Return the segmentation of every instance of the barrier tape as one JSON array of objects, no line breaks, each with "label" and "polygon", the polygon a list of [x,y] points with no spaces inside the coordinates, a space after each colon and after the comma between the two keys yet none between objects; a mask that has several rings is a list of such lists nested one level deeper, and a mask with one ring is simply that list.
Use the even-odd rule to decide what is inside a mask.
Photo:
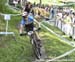
[{"label": "barrier tape", "polygon": [[[47,30],[57,36],[61,39],[62,39],[62,42],[65,42],[73,47],[75,47],[75,45],[74,45],[69,41],[66,39],[65,39],[59,35],[57,34],[49,28],[43,24],[42,23],[41,21],[40,25],[47,29]],[[35,22],[39,24],[40,23],[36,20],[34,20]]]},{"label": "barrier tape", "polygon": [[75,48],[71,50],[57,57],[50,60],[45,61],[47,62],[54,61],[66,56],[74,52],[75,50]]},{"label": "barrier tape", "polygon": [[[74,52],[75,50],[75,48],[71,50],[55,58],[46,60],[45,59],[37,60],[38,61],[47,61],[45,62],[55,61],[59,59],[68,55]],[[43,24],[41,22],[41,25],[45,28],[50,32],[51,32],[56,35],[61,38],[61,36],[58,36],[58,34],[57,34],[47,27]],[[34,20],[35,22],[39,24],[40,23],[36,20]],[[72,46],[68,41],[67,43]],[[64,38],[62,38],[62,39],[63,39]]]},{"label": "barrier tape", "polygon": [[[22,14],[8,14],[6,15],[16,16],[20,16]],[[7,14],[0,13],[0,15],[4,16],[5,15]]]}]

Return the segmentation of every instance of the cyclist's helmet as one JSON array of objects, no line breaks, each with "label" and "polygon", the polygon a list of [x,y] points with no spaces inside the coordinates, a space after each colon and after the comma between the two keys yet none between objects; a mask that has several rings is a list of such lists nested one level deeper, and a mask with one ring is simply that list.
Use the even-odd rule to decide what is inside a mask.
[{"label": "cyclist's helmet", "polygon": [[27,12],[23,12],[22,15],[23,16],[27,16],[29,14]]}]

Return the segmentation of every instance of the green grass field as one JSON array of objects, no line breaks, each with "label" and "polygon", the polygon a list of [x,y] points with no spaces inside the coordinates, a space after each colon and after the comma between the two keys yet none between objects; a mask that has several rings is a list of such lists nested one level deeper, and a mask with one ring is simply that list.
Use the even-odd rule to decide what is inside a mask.
[{"label": "green grass field", "polygon": [[[70,41],[74,40],[71,38],[70,38],[61,31],[62,30],[53,25],[51,25],[47,23],[43,22],[44,26],[45,25],[52,30],[57,34],[61,35],[59,36],[65,36],[63,37]],[[55,24],[55,23],[54,22],[54,24]]]},{"label": "green grass field", "polygon": [[[9,30],[7,31],[13,31],[15,34],[16,41],[15,41],[13,36],[11,35],[6,36],[4,35],[0,35],[0,62],[33,62],[34,58],[34,55],[31,44],[30,45],[29,37],[27,36],[19,36],[19,32],[17,28],[17,26],[21,19],[21,16],[15,16],[17,17],[13,16],[12,16],[10,21],[9,22]],[[46,53],[48,57],[48,58],[52,58],[60,55],[74,48],[69,45],[63,42],[61,42],[60,38],[59,38],[53,34],[49,32],[43,27],[40,28],[42,28],[40,32],[40,36],[42,40],[43,44],[44,48],[45,46]],[[15,12],[11,10],[3,5],[4,4],[6,0],[0,0],[0,12],[3,13],[13,13]],[[3,20],[3,16],[0,16],[0,31],[4,31],[5,29],[5,20]],[[69,58],[75,60],[74,57],[75,59],[75,52],[63,58],[65,59]],[[56,28],[55,30],[57,30]],[[5,9],[6,8],[8,9]]]}]

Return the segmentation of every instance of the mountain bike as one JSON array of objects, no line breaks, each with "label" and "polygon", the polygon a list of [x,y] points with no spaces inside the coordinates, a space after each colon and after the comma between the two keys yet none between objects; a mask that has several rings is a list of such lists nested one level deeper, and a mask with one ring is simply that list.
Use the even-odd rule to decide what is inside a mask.
[{"label": "mountain bike", "polygon": [[37,59],[40,59],[41,57],[41,45],[42,47],[41,42],[42,41],[37,38],[37,33],[36,35],[37,31],[38,30],[33,30],[35,31],[29,31],[28,34],[30,38],[30,42],[31,42],[34,53]]}]

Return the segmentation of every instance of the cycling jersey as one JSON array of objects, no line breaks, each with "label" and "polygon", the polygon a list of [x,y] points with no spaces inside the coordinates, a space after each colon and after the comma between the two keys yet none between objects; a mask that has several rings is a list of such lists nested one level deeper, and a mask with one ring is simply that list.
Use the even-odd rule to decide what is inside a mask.
[{"label": "cycling jersey", "polygon": [[22,25],[26,25],[32,23],[34,19],[34,17],[32,16],[28,16],[28,20],[26,21],[23,16],[23,19],[22,17],[21,23]]}]

